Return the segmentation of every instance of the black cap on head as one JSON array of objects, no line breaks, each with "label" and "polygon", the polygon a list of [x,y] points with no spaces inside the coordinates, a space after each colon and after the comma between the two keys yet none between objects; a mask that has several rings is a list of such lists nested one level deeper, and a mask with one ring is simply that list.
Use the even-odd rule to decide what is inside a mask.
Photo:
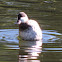
[{"label": "black cap on head", "polygon": [[21,12],[18,14],[18,18],[17,22],[19,22],[20,18],[23,17],[27,17],[27,18],[29,17],[25,14],[27,13]]},{"label": "black cap on head", "polygon": [[24,12],[20,12],[18,15],[18,20],[22,17],[26,17],[27,16]]}]

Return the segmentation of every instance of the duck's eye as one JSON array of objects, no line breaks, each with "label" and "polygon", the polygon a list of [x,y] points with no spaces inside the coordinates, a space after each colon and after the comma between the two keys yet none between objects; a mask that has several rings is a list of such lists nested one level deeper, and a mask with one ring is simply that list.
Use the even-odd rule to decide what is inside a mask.
[{"label": "duck's eye", "polygon": [[18,19],[19,21],[22,16],[21,14],[18,14]]}]

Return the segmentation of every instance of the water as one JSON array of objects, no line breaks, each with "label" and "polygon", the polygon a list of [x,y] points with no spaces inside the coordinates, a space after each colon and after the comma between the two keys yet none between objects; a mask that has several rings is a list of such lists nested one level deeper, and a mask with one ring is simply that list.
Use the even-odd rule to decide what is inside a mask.
[{"label": "water", "polygon": [[[36,0],[11,0],[12,1],[8,0],[0,0],[0,62],[62,62],[62,15],[61,17],[62,13],[62,1],[60,0],[38,0],[40,1]],[[23,41],[19,39],[18,38],[19,32],[18,27],[19,26],[14,23],[17,21],[17,14],[21,11],[23,11],[27,13],[30,19],[31,18],[37,20],[41,27],[43,35],[43,39],[40,41],[34,41],[36,42],[32,41],[33,42],[29,41]]]}]

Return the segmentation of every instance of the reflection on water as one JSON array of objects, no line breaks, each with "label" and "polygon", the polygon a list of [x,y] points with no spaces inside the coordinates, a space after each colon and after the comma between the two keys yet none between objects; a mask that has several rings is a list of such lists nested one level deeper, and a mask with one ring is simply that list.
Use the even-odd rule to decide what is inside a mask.
[{"label": "reflection on water", "polygon": [[[4,61],[9,62],[7,61],[12,62],[35,62],[33,61],[37,62],[48,61],[49,62],[50,61],[54,61],[52,62],[57,61],[61,61],[62,59],[62,45],[61,41],[62,35],[61,33],[58,33],[54,30],[43,30],[43,39],[40,41],[29,41],[17,40],[18,33],[18,29],[2,29],[0,30],[0,34],[3,34],[1,35],[0,36],[0,61],[6,62]],[[12,35],[10,34],[13,33]],[[9,41],[8,39],[9,37]],[[19,46],[18,44],[19,42]]]},{"label": "reflection on water", "polygon": [[34,59],[36,62],[38,62],[40,61],[36,58],[38,58],[40,53],[41,53],[42,49],[42,41],[41,40],[39,41],[19,41],[20,43],[19,42],[20,47],[19,54],[19,62],[27,62],[25,61],[30,62],[28,61],[33,62]]}]

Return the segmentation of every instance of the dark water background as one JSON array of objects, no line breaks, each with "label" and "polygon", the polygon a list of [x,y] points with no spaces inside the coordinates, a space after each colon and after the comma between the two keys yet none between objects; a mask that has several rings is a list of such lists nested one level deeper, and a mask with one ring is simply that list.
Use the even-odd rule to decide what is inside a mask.
[{"label": "dark water background", "polygon": [[[62,0],[0,0],[0,62],[62,62]],[[26,41],[27,42],[19,40],[18,39],[19,32],[18,29],[18,25],[15,24],[15,23],[17,20],[17,14],[20,12],[24,12],[28,14],[29,18],[31,18],[37,20],[40,25],[42,29],[43,35],[43,39],[40,41],[34,41],[36,42],[32,41],[34,42]],[[20,44],[20,48],[19,46]]]}]

